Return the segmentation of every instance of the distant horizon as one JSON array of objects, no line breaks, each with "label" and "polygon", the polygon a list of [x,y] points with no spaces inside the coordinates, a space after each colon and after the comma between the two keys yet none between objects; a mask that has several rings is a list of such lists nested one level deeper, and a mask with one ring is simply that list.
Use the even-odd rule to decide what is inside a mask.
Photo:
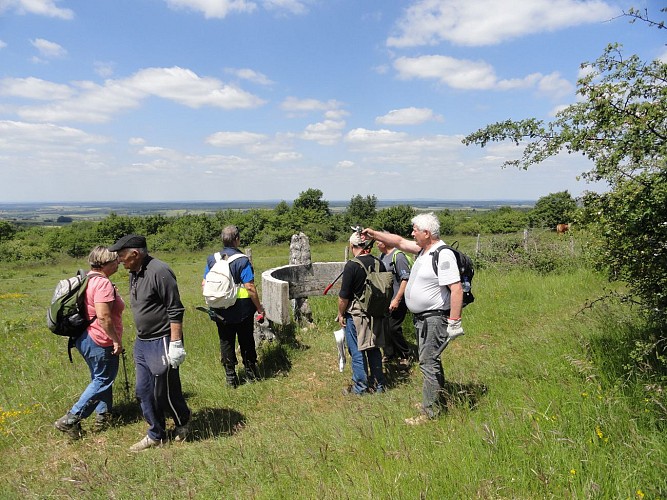
[{"label": "distant horizon", "polygon": [[[21,205],[66,205],[64,206],[89,205],[130,204],[243,204],[254,204],[279,203],[283,201],[291,205],[295,200],[287,200],[283,198],[275,198],[277,199],[215,200],[146,200],[132,201],[128,200],[108,201],[91,200],[75,201],[49,200],[51,201],[14,201],[0,202],[0,206]],[[426,203],[430,202],[441,203],[490,203],[511,202],[515,203],[524,202],[535,203],[537,199],[522,198],[486,198],[474,199],[470,198],[454,199],[432,198],[394,198],[380,199],[378,196],[377,203],[380,204],[399,202],[410,203],[408,202]],[[335,199],[330,200],[324,199],[326,203],[344,203],[349,204],[351,200]]]}]

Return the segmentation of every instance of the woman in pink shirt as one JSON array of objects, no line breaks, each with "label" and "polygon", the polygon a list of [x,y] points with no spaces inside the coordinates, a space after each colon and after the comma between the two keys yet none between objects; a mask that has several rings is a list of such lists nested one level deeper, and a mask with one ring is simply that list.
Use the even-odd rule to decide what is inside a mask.
[{"label": "woman in pink shirt", "polygon": [[77,438],[81,430],[80,421],[95,412],[95,429],[102,430],[108,422],[113,401],[112,396],[112,385],[119,370],[119,355],[123,352],[122,339],[122,315],[125,305],[115,286],[108,278],[118,270],[118,258],[116,252],[110,252],[106,247],[96,246],[87,257],[91,268],[85,295],[85,302],[88,318],[94,319],[84,333],[76,339],[76,347],[88,365],[92,380],[73,407],[54,424],[57,429]]}]

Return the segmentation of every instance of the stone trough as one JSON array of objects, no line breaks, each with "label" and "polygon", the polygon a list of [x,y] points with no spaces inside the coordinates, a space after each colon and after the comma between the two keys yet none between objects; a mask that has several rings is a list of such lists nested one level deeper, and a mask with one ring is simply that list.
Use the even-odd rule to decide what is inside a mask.
[{"label": "stone trough", "polygon": [[[262,302],[265,308],[266,318],[274,323],[282,325],[290,324],[292,307],[290,303],[291,299],[299,299],[311,296],[322,296],[325,288],[342,273],[345,262],[316,262],[309,264],[292,264],[266,270],[262,274]],[[336,296],[340,288],[340,278],[335,285],[326,294]]]}]

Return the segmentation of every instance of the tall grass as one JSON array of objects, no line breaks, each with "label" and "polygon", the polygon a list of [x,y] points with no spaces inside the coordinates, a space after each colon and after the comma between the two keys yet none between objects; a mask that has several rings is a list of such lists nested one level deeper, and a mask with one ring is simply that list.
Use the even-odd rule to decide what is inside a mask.
[{"label": "tall grass", "polygon": [[[465,498],[658,498],[667,496],[667,440],[654,409],[637,394],[627,391],[628,383],[606,358],[621,335],[616,327],[628,312],[623,304],[584,311],[583,304],[599,295],[606,286],[600,277],[584,267],[554,274],[486,267],[475,275],[476,302],[464,310],[465,335],[442,354],[447,380],[448,413],[438,420],[419,427],[405,426],[404,419],[413,415],[421,396],[421,376],[416,365],[406,374],[390,371],[390,390],[384,395],[351,398],[340,395],[351,374],[338,372],[334,340],[336,297],[310,298],[316,328],[284,328],[279,339],[260,348],[260,364],[265,380],[231,389],[225,386],[214,323],[193,307],[200,304],[200,284],[206,252],[194,254],[159,255],[174,267],[187,309],[184,328],[188,356],[182,368],[182,382],[193,413],[193,440],[133,455],[126,449],[145,434],[146,428],[134,399],[125,397],[122,370],[114,388],[119,418],[109,430],[95,434],[87,422],[83,439],[71,442],[51,424],[69,408],[88,382],[87,368],[77,353],[70,365],[65,352],[66,342],[45,330],[44,313],[56,280],[73,273],[80,262],[62,261],[52,267],[0,267],[0,412],[0,497],[7,498]],[[253,258],[258,271],[287,263],[287,248],[254,247]],[[340,245],[313,246],[313,260],[342,260]],[[124,319],[130,384],[135,376],[131,360],[133,325],[129,312]],[[121,271],[113,278],[127,298],[127,272]]]}]

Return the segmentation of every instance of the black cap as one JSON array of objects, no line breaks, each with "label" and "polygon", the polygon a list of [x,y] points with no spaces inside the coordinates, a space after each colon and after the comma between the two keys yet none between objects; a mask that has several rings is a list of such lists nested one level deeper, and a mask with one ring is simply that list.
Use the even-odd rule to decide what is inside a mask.
[{"label": "black cap", "polygon": [[147,245],[145,237],[140,235],[129,234],[120,238],[117,242],[108,248],[109,251],[116,252],[122,249],[127,248],[146,248]]}]

